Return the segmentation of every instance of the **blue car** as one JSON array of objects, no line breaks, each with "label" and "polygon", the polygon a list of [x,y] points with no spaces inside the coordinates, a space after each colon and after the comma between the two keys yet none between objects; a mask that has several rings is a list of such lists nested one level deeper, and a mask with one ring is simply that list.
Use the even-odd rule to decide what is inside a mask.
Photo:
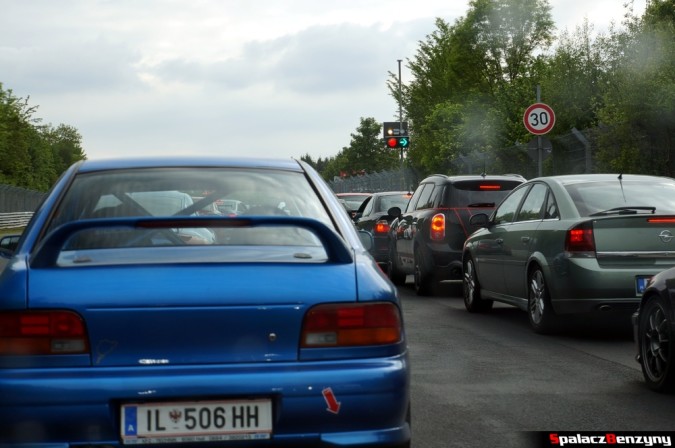
[{"label": "blue car", "polygon": [[[368,253],[373,241],[368,233],[357,231],[334,194],[313,169],[302,161],[231,158],[133,158],[78,162],[69,168],[53,187],[28,224],[0,276],[0,447],[114,447],[130,445],[177,446],[410,447],[410,368],[400,302],[396,290]],[[200,215],[195,212],[230,199],[246,205],[241,215]],[[179,209],[155,206],[150,200],[164,196],[163,192],[180,192],[190,196]],[[188,236],[208,228],[212,241]]]}]

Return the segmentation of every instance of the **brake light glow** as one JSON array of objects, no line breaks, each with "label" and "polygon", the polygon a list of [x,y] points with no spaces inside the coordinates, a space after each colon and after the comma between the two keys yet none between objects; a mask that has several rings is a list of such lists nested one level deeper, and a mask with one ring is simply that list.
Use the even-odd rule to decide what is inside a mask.
[{"label": "brake light glow", "polygon": [[666,223],[671,224],[675,223],[675,217],[669,217],[667,218],[649,218],[648,217],[647,222],[652,223]]},{"label": "brake light glow", "polygon": [[0,313],[0,355],[47,355],[87,353],[90,349],[83,321],[79,315],[71,311],[59,310],[51,310],[49,311],[12,311]]},{"label": "brake light glow", "polygon": [[443,240],[445,237],[445,214],[436,214],[431,218],[430,229],[430,236],[431,240],[436,241]]},{"label": "brake light glow", "polygon": [[390,228],[389,223],[385,220],[381,220],[377,221],[374,227],[374,232],[377,234],[385,234],[389,232]]},{"label": "brake light glow", "polygon": [[301,337],[301,348],[360,346],[393,344],[401,341],[401,319],[398,307],[391,303],[379,303],[355,304],[329,304],[316,306],[309,310],[306,314]]},{"label": "brake light glow", "polygon": [[565,246],[565,251],[572,253],[579,253],[592,254],[594,257],[595,251],[595,245],[592,224],[591,222],[587,222],[578,225],[567,231]]},{"label": "brake light glow", "polygon": [[501,190],[501,185],[491,184],[480,184],[479,187],[480,190]]}]

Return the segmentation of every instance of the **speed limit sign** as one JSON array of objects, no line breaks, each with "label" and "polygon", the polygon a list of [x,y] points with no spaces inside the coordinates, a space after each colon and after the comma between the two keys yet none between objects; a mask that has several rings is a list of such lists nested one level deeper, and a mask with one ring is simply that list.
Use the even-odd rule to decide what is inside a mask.
[{"label": "speed limit sign", "polygon": [[535,135],[542,135],[548,133],[553,127],[555,123],[555,115],[551,107],[543,103],[535,103],[528,107],[525,112],[523,118],[524,125],[529,132]]}]

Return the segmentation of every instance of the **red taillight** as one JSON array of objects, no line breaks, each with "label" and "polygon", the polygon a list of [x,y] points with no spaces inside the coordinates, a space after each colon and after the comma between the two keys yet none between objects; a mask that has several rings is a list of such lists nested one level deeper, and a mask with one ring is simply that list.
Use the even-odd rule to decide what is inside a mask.
[{"label": "red taillight", "polygon": [[675,219],[674,217],[670,217],[668,218],[649,218],[648,217],[647,222],[652,223],[664,223],[671,224],[675,223]]},{"label": "red taillight", "polygon": [[68,311],[42,311],[6,312],[0,313],[0,355],[46,355],[87,353],[89,348],[83,321],[76,313]]},{"label": "red taillight", "polygon": [[401,320],[399,310],[393,303],[371,303],[369,304],[334,304],[320,305],[310,309],[305,317],[301,339],[301,347],[305,348],[320,347],[336,347],[392,344],[401,341]]},{"label": "red taillight", "polygon": [[579,225],[567,231],[567,234],[565,244],[565,251],[570,252],[576,252],[595,253],[595,245],[593,233],[592,223],[586,222]]},{"label": "red taillight", "polygon": [[430,239],[436,241],[445,239],[445,214],[437,214],[432,217],[430,225]]},{"label": "red taillight", "polygon": [[492,191],[497,190],[501,190],[501,185],[487,184],[480,184],[479,187],[480,190],[488,190]]},{"label": "red taillight", "polygon": [[385,234],[389,232],[390,228],[389,223],[385,220],[381,220],[377,221],[374,227],[374,232],[377,234]]}]

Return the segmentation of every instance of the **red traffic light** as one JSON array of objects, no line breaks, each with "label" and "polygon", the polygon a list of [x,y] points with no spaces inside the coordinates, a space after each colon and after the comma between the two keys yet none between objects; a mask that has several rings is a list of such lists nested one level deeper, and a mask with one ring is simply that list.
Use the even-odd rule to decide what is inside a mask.
[{"label": "red traffic light", "polygon": [[410,141],[408,136],[400,136],[398,137],[390,137],[385,139],[386,146],[391,149],[396,148],[400,148],[405,149],[409,147]]}]

